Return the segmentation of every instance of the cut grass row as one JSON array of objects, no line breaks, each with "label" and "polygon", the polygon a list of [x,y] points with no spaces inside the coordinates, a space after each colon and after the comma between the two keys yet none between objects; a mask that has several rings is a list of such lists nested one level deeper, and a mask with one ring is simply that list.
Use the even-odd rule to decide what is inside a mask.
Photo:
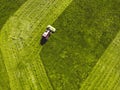
[{"label": "cut grass row", "polygon": [[[12,0],[8,2],[9,1],[4,0],[0,0],[0,31],[2,27],[10,16],[14,14],[13,13],[27,0],[19,0],[15,1],[17,0]],[[0,90],[10,90],[9,81],[9,79],[6,69],[3,58],[2,59],[1,47],[1,43],[0,46],[0,79],[1,77],[0,82]]]},{"label": "cut grass row", "polygon": [[83,84],[81,90],[119,90],[120,88],[120,55],[119,57],[120,49],[120,31],[114,40],[109,46],[105,52],[101,57],[97,64],[96,65],[93,69],[91,73],[84,83]]},{"label": "cut grass row", "polygon": [[3,52],[3,57],[8,74],[10,83],[10,88],[13,90],[18,90],[16,89],[23,90],[23,89],[27,90],[31,89],[36,90],[50,90],[53,88],[52,87],[49,81],[45,70],[41,60],[39,56],[39,53],[42,47],[41,47],[39,43],[41,34],[45,29],[48,24],[52,24],[56,19],[69,4],[72,0],[52,0],[48,1],[40,0],[33,1],[35,0],[28,0],[11,18],[7,21],[3,28],[1,32],[1,36],[0,40],[2,44],[1,46],[2,54]]},{"label": "cut grass row", "polygon": [[9,82],[9,78],[7,73],[6,68],[4,64],[4,59],[3,61],[1,50],[0,51],[0,79],[1,77],[0,82],[0,90],[9,90],[10,89]]}]

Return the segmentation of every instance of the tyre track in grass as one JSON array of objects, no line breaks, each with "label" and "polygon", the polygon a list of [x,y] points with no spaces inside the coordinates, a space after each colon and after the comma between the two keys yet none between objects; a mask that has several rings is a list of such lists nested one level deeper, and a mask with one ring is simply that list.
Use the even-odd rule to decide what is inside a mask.
[{"label": "tyre track in grass", "polygon": [[100,59],[96,65],[93,69],[93,70],[89,76],[83,84],[80,90],[119,90],[120,82],[120,55],[119,57],[120,49],[119,51],[120,47],[120,32],[119,32],[116,37],[106,50],[103,55]]},{"label": "tyre track in grass", "polygon": [[[45,70],[41,60],[39,56],[42,46],[39,45],[39,42],[41,34],[45,29],[47,24],[52,24],[57,18],[64,10],[70,3],[73,0],[51,0],[47,1],[43,0],[35,0],[37,1],[32,0],[28,0],[11,18],[7,21],[2,30],[1,34],[1,38],[0,38],[2,43],[1,48],[2,48],[3,56],[10,80],[10,86],[12,90],[17,90],[15,89],[21,90],[25,89],[26,90],[32,89],[33,90],[52,90],[52,87],[49,81]],[[33,67],[35,68],[31,68],[31,66]],[[41,5],[40,7],[38,6]],[[34,16],[35,14],[35,18]]]}]

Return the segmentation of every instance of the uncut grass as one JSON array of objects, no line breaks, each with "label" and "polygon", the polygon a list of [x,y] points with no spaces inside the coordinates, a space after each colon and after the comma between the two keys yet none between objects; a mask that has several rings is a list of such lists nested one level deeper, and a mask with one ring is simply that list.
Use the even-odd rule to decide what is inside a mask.
[{"label": "uncut grass", "polygon": [[109,0],[111,1],[106,0],[102,1],[98,0],[74,0],[71,4],[56,21],[53,25],[54,26],[55,26],[57,30],[55,34],[51,36],[48,42],[44,45],[42,50],[40,54],[41,57],[44,65],[48,74],[48,76],[53,86],[56,90],[78,90],[81,86],[82,82],[86,79],[94,66],[98,60],[110,43],[113,40],[120,28],[120,20],[119,22],[120,16],[120,11],[119,7],[120,1],[116,0]]},{"label": "uncut grass", "polygon": [[0,30],[2,27],[11,15],[13,15],[14,12],[27,0],[0,0]]}]

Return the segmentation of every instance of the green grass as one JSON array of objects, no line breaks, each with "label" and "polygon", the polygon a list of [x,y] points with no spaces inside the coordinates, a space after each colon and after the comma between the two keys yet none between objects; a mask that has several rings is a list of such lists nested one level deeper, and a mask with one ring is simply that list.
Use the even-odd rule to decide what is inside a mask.
[{"label": "green grass", "polygon": [[[14,0],[10,0],[8,1],[4,0],[0,0],[0,31],[2,27],[10,16],[14,14],[13,13],[27,0],[16,0],[18,1]],[[7,73],[3,58],[2,56],[1,49],[0,50],[0,79],[1,77],[0,82],[0,90],[10,90],[9,80],[8,73]],[[0,45],[1,47],[1,43],[0,41]]]},{"label": "green grass", "polygon": [[13,15],[16,10],[27,0],[8,0],[10,1],[4,0],[0,0],[0,30],[2,27],[11,15]]},{"label": "green grass", "polygon": [[120,88],[120,55],[119,57],[120,49],[120,31],[114,40],[109,46],[105,52],[101,57],[99,61],[93,69],[91,73],[84,83],[83,84],[81,90],[119,90]]},{"label": "green grass", "polygon": [[2,43],[1,45],[1,49],[3,56],[4,63],[6,67],[7,72],[9,77],[9,81],[10,87],[12,90],[17,90],[17,89],[21,90],[25,89],[23,90],[52,90],[52,88],[51,83],[50,83],[43,65],[41,60],[39,56],[39,52],[40,52],[42,47],[39,43],[41,34],[45,29],[47,24],[52,24],[56,19],[69,4],[72,1],[70,0],[63,0],[65,1],[58,0],[54,0],[48,1],[40,0],[35,1],[33,0],[29,0],[21,7],[17,11],[6,23],[3,27],[1,31],[0,42]]},{"label": "green grass", "polygon": [[[7,11],[0,15],[5,20],[0,20],[1,24],[0,28],[2,28],[0,34],[0,50],[1,48],[0,55],[0,78],[2,78],[0,81],[0,90],[5,90],[9,89],[14,90],[59,90],[80,90],[78,89],[87,90],[91,90],[95,89],[104,90],[119,90],[120,86],[119,83],[120,79],[119,64],[119,37],[119,33],[117,37],[113,42],[114,44],[109,45],[118,33],[120,29],[120,11],[119,7],[120,1],[118,0],[59,0],[48,0],[50,1],[42,0],[27,0],[23,6],[19,7],[25,0],[18,0],[22,3],[17,5],[16,0],[11,0],[10,2],[6,2],[2,0],[0,2],[4,3],[0,9],[3,9],[3,7],[13,7],[9,13],[6,8],[2,11]],[[41,38],[41,34],[43,33],[45,29],[48,24],[52,24],[57,30],[50,38],[46,44],[42,47],[39,43]],[[65,10],[66,6],[68,8]],[[117,44],[117,46],[113,46]]]},{"label": "green grass", "polygon": [[0,79],[1,77],[0,82],[0,90],[9,90],[10,89],[9,82],[9,78],[7,73],[6,68],[4,64],[4,59],[3,61],[1,50],[0,53]]},{"label": "green grass", "polygon": [[[120,29],[120,23],[119,21],[120,17],[120,12],[119,6],[120,2],[117,0],[109,0],[111,1],[105,0],[104,1],[98,0],[73,0],[73,1],[60,17],[55,21],[53,25],[57,28],[57,32],[54,34],[43,48],[40,54],[42,60],[51,82],[55,90],[78,90],[81,86],[81,85],[89,75],[93,68],[112,40],[113,40],[117,33]],[[83,90],[85,90],[84,87]]]}]

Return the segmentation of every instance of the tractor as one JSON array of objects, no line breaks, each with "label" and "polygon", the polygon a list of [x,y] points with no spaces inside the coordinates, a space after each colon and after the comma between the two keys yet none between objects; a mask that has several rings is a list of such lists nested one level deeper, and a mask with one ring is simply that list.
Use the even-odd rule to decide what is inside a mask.
[{"label": "tractor", "polygon": [[55,33],[56,29],[50,25],[48,25],[45,32],[42,34],[41,45],[45,44],[48,39],[52,33]]},{"label": "tractor", "polygon": [[42,38],[45,38],[47,41],[48,39],[52,33],[53,33],[57,30],[55,28],[50,25],[48,25],[45,32],[42,34]]}]

